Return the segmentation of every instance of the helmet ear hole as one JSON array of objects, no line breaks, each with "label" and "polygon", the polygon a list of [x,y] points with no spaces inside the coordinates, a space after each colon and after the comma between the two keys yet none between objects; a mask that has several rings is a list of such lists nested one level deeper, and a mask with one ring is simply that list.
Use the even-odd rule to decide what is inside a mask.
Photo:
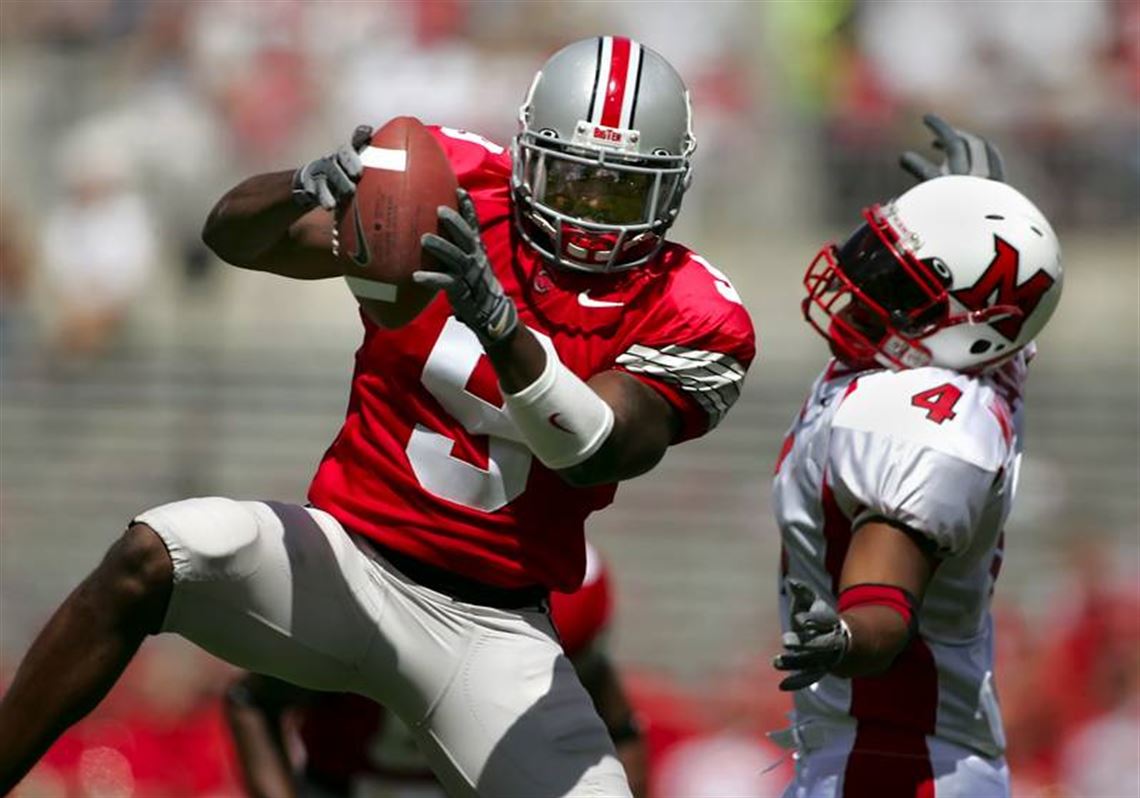
[{"label": "helmet ear hole", "polygon": [[983,339],[979,339],[970,346],[970,353],[977,355],[983,354],[989,350],[992,345],[990,341]]},{"label": "helmet ear hole", "polygon": [[950,286],[953,280],[952,272],[945,262],[936,257],[924,258],[922,262],[928,266],[937,277],[943,286]]}]

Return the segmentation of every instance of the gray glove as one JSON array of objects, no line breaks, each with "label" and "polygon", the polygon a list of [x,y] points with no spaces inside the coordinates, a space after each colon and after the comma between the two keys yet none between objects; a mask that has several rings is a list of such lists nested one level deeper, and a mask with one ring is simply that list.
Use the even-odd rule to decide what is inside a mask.
[{"label": "gray glove", "polygon": [[334,153],[311,161],[298,169],[293,176],[292,196],[296,204],[307,211],[319,205],[330,212],[355,194],[356,186],[364,171],[359,154],[371,141],[373,130],[371,126],[363,125],[356,128],[351,139],[351,145],[342,145]]},{"label": "gray glove", "polygon": [[934,114],[925,114],[922,121],[935,135],[934,148],[944,153],[944,160],[939,165],[912,151],[905,151],[900,158],[900,166],[920,182],[946,175],[969,175],[1004,182],[1004,164],[1001,154],[993,144],[978,135],[953,127]]},{"label": "gray glove", "polygon": [[787,691],[799,690],[816,682],[843,659],[850,645],[850,631],[833,608],[817,596],[809,586],[798,580],[788,577],[786,584],[791,596],[791,630],[781,635],[785,652],[774,657],[773,664],[777,670],[794,672],[780,682],[779,689]]},{"label": "gray glove", "polygon": [[422,236],[421,245],[439,266],[438,271],[415,271],[412,277],[416,283],[446,291],[455,316],[473,330],[485,348],[508,339],[518,326],[518,313],[514,303],[507,295],[493,271],[479,233],[479,224],[474,204],[466,191],[460,187],[457,192],[459,213],[447,206],[439,206],[437,212],[443,236],[427,233]]}]

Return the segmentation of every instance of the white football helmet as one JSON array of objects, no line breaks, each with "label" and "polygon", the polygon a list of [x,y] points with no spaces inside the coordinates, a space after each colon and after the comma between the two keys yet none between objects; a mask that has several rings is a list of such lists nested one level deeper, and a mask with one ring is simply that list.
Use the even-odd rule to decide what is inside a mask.
[{"label": "white football helmet", "polygon": [[696,144],[692,131],[689,93],[675,70],[659,54],[628,38],[604,36],[574,42],[553,55],[536,75],[519,113],[520,129],[512,144],[513,169],[512,182],[517,227],[524,240],[547,259],[568,268],[598,273],[626,269],[648,262],[664,244],[664,234],[675,219],[690,178],[690,160]]},{"label": "white football helmet", "polygon": [[971,176],[945,176],[921,183],[886,205],[875,205],[863,211],[864,223],[841,245],[827,244],[809,266],[804,281],[809,294],[803,302],[804,317],[828,339],[836,356],[855,365],[876,363],[896,370],[931,365],[966,371],[980,371],[1006,360],[1037,337],[1054,311],[1063,287],[1059,244],[1050,223],[1028,199],[1007,184]]}]

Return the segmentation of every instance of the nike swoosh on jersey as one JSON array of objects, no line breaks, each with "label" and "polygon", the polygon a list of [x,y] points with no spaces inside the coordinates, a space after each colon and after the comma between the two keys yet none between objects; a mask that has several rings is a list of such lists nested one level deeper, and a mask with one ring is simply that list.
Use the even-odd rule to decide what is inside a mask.
[{"label": "nike swoosh on jersey", "polygon": [[589,297],[588,290],[580,292],[577,296],[579,304],[584,307],[595,308],[619,307],[624,306],[625,302],[616,302],[601,300],[596,300]]}]

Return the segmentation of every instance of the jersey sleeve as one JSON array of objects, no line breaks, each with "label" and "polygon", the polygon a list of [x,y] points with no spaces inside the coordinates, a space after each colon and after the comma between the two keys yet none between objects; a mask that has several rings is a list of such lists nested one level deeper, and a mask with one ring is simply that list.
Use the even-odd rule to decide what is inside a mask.
[{"label": "jersey sleeve", "polygon": [[842,401],[833,418],[827,463],[827,480],[840,506],[848,512],[853,528],[876,518],[899,522],[926,538],[939,556],[955,556],[968,548],[992,495],[998,475],[1006,465],[1010,444],[998,409],[988,406],[996,397],[967,376],[933,369],[920,369],[913,372],[879,373],[856,381],[855,387]]},{"label": "jersey sleeve", "polygon": [[660,393],[679,414],[682,422],[676,442],[698,437],[715,427],[724,417],[740,395],[745,377],[756,351],[755,333],[750,316],[727,277],[699,257],[690,254],[685,273],[675,279],[669,291],[652,314],[640,325],[631,342],[615,361],[616,367],[629,373]]}]

